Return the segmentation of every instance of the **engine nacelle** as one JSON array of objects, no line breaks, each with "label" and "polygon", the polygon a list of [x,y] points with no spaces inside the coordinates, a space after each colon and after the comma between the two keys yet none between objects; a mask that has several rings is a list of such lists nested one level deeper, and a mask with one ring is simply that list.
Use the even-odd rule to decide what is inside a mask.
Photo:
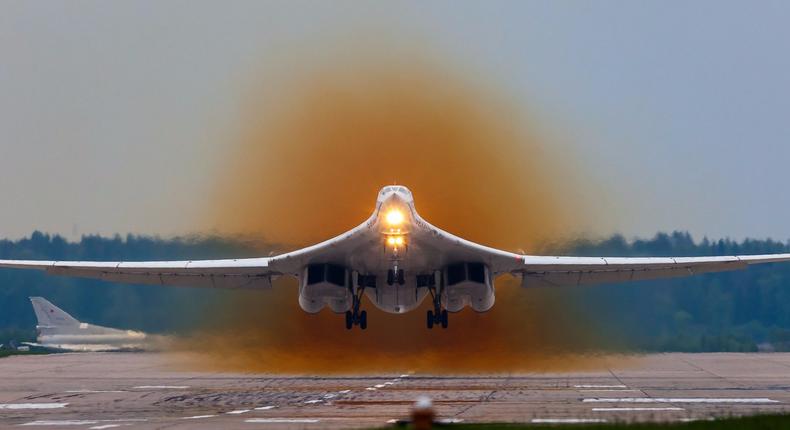
[{"label": "engine nacelle", "polygon": [[329,306],[334,312],[339,313],[349,310],[352,306],[351,279],[351,273],[344,266],[332,264],[310,264],[304,268],[300,279],[299,298],[300,308],[309,313],[316,313],[322,310],[325,306]]},{"label": "engine nacelle", "polygon": [[488,268],[484,263],[465,262],[448,265],[443,270],[443,277],[445,284],[444,293],[442,299],[446,309],[450,312],[457,312],[468,306],[478,312],[488,311],[494,304],[495,298],[492,279]]}]

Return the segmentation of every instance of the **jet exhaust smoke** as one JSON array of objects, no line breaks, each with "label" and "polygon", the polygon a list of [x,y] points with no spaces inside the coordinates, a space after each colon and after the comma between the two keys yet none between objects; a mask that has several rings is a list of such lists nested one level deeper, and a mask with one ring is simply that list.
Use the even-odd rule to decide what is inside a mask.
[{"label": "jet exhaust smoke", "polygon": [[[573,158],[530,124],[527,113],[489,87],[421,55],[382,59],[374,54],[323,65],[300,66],[301,74],[265,73],[261,89],[250,96],[239,138],[228,149],[219,182],[209,204],[209,221],[219,232],[260,235],[270,242],[292,244],[294,248],[329,238],[362,222],[372,211],[378,189],[394,182],[411,188],[419,213],[433,224],[470,240],[510,250],[534,250],[547,240],[558,240],[579,229],[578,221],[590,213],[581,200],[574,197],[596,189]],[[468,309],[450,316],[450,328],[426,330],[427,300],[422,309],[403,315],[385,314],[367,302],[369,329],[345,331],[343,317],[326,310],[311,316],[298,307],[296,282],[281,279],[270,292],[230,292],[213,308],[204,328],[181,346],[193,352],[191,364],[212,369],[299,373],[398,372],[506,372],[519,370],[581,368],[604,365],[606,359],[595,359],[598,346],[612,344],[584,314],[571,289],[521,289],[512,278],[497,281],[497,303],[491,311],[480,315]]]}]

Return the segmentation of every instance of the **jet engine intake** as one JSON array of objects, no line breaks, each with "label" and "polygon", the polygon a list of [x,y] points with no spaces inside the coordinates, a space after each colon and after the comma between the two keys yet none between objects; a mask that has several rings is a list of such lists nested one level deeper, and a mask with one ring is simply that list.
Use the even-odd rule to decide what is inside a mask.
[{"label": "jet engine intake", "polygon": [[492,279],[489,269],[485,264],[477,262],[463,262],[447,265],[443,271],[445,284],[442,298],[446,309],[450,312],[459,312],[467,305],[477,312],[486,312],[493,306],[495,298]]},{"label": "jet engine intake", "polygon": [[352,305],[351,274],[347,268],[341,265],[321,263],[322,264],[310,264],[304,268],[300,279],[299,300],[300,308],[309,313],[316,313],[322,310],[325,306],[329,306],[333,312],[341,313],[350,309]]}]

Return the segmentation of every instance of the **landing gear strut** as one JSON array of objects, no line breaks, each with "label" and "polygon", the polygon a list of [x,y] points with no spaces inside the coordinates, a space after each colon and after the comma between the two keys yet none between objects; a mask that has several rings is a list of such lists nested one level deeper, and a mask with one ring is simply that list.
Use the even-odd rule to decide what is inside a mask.
[{"label": "landing gear strut", "polygon": [[361,300],[365,289],[365,284],[358,286],[357,290],[353,295],[352,310],[345,312],[345,322],[346,328],[350,330],[354,325],[358,325],[364,331],[367,327],[367,312],[363,310],[360,311]]},{"label": "landing gear strut", "polygon": [[442,328],[448,328],[448,313],[446,309],[441,309],[441,295],[437,291],[435,286],[430,286],[429,291],[432,297],[434,309],[427,311],[427,328],[432,329],[434,325],[441,325]]}]

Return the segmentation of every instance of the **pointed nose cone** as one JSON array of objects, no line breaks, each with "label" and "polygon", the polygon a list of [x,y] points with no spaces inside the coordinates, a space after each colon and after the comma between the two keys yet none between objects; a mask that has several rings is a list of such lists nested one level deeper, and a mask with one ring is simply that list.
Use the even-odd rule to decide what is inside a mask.
[{"label": "pointed nose cone", "polygon": [[411,192],[406,187],[400,186],[386,186],[380,192],[378,197],[379,211],[379,221],[386,229],[393,230],[401,230],[406,228],[411,223],[413,199]]},{"label": "pointed nose cone", "polygon": [[413,202],[413,197],[411,192],[406,186],[385,186],[379,193],[377,201],[381,203],[389,202],[398,203],[410,206]]}]

